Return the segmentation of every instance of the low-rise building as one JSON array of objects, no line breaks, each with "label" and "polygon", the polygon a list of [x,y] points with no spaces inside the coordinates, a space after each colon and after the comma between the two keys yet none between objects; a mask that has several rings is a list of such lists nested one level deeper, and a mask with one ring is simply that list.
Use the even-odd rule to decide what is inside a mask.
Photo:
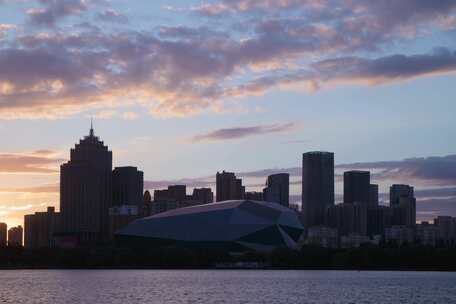
[{"label": "low-rise building", "polygon": [[398,245],[408,244],[412,244],[415,240],[415,236],[414,229],[410,227],[406,226],[393,226],[390,228],[386,228],[385,231],[385,241],[394,243]]},{"label": "low-rise building", "polygon": [[56,212],[54,207],[48,207],[46,212],[37,212],[31,215],[26,215],[24,218],[24,244],[25,248],[31,249],[46,248],[51,248],[55,245],[53,236],[56,231],[59,224],[60,214]]},{"label": "low-rise building", "polygon": [[355,233],[351,233],[351,234],[344,236],[341,237],[340,243],[340,247],[345,249],[348,248],[357,248],[364,244],[370,244],[374,243],[375,245],[375,242],[371,240],[368,236],[362,235]]},{"label": "low-rise building", "polygon": [[0,223],[0,247],[6,247],[7,245],[7,224],[5,223]]},{"label": "low-rise building", "polygon": [[420,224],[416,225],[416,240],[419,244],[429,246],[433,246],[434,248],[437,244],[439,237],[439,228],[434,225],[427,222],[423,222]]},{"label": "low-rise building", "polygon": [[16,226],[18,227],[13,227],[8,230],[8,247],[22,247],[23,245],[23,230],[22,226]]},{"label": "low-rise building", "polygon": [[116,206],[109,209],[109,235],[110,239],[113,239],[115,232],[123,228],[129,224],[133,221],[141,217],[140,212],[138,205],[122,205],[120,206]]},{"label": "low-rise building", "polygon": [[317,226],[313,227],[310,227],[307,232],[307,238],[305,242],[308,245],[317,245],[326,248],[338,248],[339,244],[338,233],[337,229],[332,228],[325,226]]}]

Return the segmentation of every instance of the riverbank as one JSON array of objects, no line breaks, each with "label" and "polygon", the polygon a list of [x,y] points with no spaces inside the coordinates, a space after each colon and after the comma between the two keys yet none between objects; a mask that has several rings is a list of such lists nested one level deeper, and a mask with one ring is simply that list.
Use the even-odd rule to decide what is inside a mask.
[{"label": "riverbank", "polygon": [[171,248],[165,249],[141,250],[143,251],[111,247],[65,250],[57,249],[35,250],[28,250],[21,248],[0,248],[0,269],[281,269],[324,270],[387,270],[410,271],[456,271],[456,248],[437,248],[417,246],[412,246],[397,248],[383,248],[368,246],[354,249],[328,249],[317,247],[304,247],[301,251],[279,250],[269,253],[259,253],[251,252],[234,255],[223,252]]}]

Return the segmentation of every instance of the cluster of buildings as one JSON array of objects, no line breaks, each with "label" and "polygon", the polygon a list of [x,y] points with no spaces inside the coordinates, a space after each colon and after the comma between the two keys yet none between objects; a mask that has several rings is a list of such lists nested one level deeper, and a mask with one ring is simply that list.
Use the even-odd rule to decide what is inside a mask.
[{"label": "cluster of buildings", "polygon": [[23,230],[22,226],[13,227],[8,230],[7,224],[5,223],[0,223],[0,248],[11,247],[15,248],[16,247],[21,247],[23,243]]},{"label": "cluster of buildings", "polygon": [[327,152],[310,152],[303,155],[302,174],[302,212],[303,220],[306,231],[304,242],[332,248],[341,247],[356,247],[366,243],[379,244],[380,242],[402,244],[406,243],[410,244],[417,243],[425,245],[456,245],[456,218],[448,217],[438,217],[433,224],[426,223],[416,224],[416,199],[414,195],[414,188],[408,185],[391,185],[389,206],[379,205],[379,186],[371,183],[370,171],[350,171],[344,172],[344,188],[343,203],[335,204],[334,193],[334,154]]},{"label": "cluster of buildings", "polygon": [[[60,183],[60,212],[50,206],[46,211],[24,216],[24,247],[29,248],[38,248],[94,246],[111,242],[117,232],[132,223],[150,216],[158,218],[153,223],[159,223],[160,214],[187,207],[195,207],[192,212],[199,210],[206,214],[216,214],[213,202],[238,201],[253,201],[273,203],[285,209],[277,210],[269,205],[242,203],[227,205],[226,209],[253,211],[254,207],[274,210],[278,214],[292,209],[289,200],[290,175],[285,173],[270,175],[262,192],[247,192],[240,178],[231,172],[217,172],[215,200],[211,188],[196,188],[188,195],[186,185],[173,185],[163,190],[154,190],[153,197],[149,191],[144,191],[144,174],[135,167],[118,167],[113,169],[111,151],[94,133],[92,126],[89,135],[80,140],[71,151],[69,161],[61,166]],[[379,205],[379,185],[372,184],[369,171],[349,171],[344,173],[344,203],[335,204],[335,187],[334,154],[327,152],[310,152],[303,154],[302,169],[302,202],[300,211],[293,210],[300,220],[303,230],[299,244],[315,244],[326,247],[355,247],[365,243],[395,242],[401,244],[418,242],[428,245],[456,245],[456,217],[438,217],[433,224],[426,223],[416,224],[416,201],[413,187],[406,185],[393,185],[390,189],[390,201],[388,206]],[[11,245],[22,245],[22,227],[16,227],[9,230]],[[5,244],[6,226],[0,225],[0,245]],[[261,235],[266,240],[268,235]],[[240,214],[245,211],[235,211]]]}]

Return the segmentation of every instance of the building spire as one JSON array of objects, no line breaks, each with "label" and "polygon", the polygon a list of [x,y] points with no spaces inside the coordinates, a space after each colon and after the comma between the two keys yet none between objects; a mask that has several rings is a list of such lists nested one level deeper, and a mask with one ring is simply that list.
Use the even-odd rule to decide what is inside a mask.
[{"label": "building spire", "polygon": [[90,137],[93,137],[94,135],[93,123],[93,119],[91,116],[91,124],[90,133]]}]

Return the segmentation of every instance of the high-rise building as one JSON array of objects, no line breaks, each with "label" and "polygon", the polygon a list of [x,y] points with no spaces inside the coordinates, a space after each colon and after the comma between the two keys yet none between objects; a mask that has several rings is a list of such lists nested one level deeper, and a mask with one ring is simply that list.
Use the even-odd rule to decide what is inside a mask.
[{"label": "high-rise building", "polygon": [[222,173],[217,172],[216,177],[216,200],[217,202],[229,200],[240,200],[244,198],[245,188],[242,184],[242,179],[237,179],[235,173],[227,172],[223,171]]},{"label": "high-rise building", "polygon": [[70,161],[61,166],[60,189],[60,208],[62,220],[62,225],[61,234],[70,237],[74,238],[74,243],[79,244],[92,244],[101,242],[105,242],[108,238],[108,211],[112,204],[112,153],[94,133],[93,127],[90,128],[90,134],[82,139],[71,151]]},{"label": "high-rise building", "polygon": [[113,206],[131,205],[135,205],[141,210],[143,205],[144,175],[142,171],[138,171],[137,167],[118,167],[114,169],[112,174]]},{"label": "high-rise building", "polygon": [[416,223],[416,200],[414,196],[414,188],[408,185],[393,185],[390,189],[390,206],[392,209],[392,225],[399,226],[414,227]]},{"label": "high-rise building", "polygon": [[367,219],[367,213],[368,207],[365,203],[355,202],[353,203],[344,203],[331,206],[326,209],[326,225],[332,228],[336,228],[339,232],[339,236],[346,236],[351,234],[355,234],[359,235],[366,236],[368,232]]},{"label": "high-rise building", "polygon": [[6,247],[7,245],[7,224],[5,223],[0,223],[0,247]]},{"label": "high-rise building", "polygon": [[266,187],[263,191],[263,197],[264,201],[271,202],[275,202],[287,207],[289,207],[289,174],[285,173],[270,175],[267,179],[266,183]]},{"label": "high-rise building", "polygon": [[375,184],[371,184],[370,187],[370,191],[369,204],[372,206],[378,206],[379,204],[379,185]]},{"label": "high-rise building", "polygon": [[325,210],[329,207],[334,205],[334,154],[329,152],[311,152],[303,154],[302,177],[302,211],[304,219],[304,223],[306,228],[320,225],[324,223]]},{"label": "high-rise building", "polygon": [[368,204],[370,199],[370,172],[366,171],[349,171],[344,173],[344,203],[348,204],[357,202],[361,203]]},{"label": "high-rise building", "polygon": [[367,211],[367,234],[370,236],[383,235],[386,228],[390,228],[391,226],[392,209],[390,207],[379,205],[369,205]]},{"label": "high-rise building", "polygon": [[32,215],[26,215],[24,218],[24,244],[25,248],[34,249],[45,248],[49,248],[54,247],[53,236],[57,231],[59,223],[59,213],[56,213],[54,207],[48,207],[46,212],[37,212]]},{"label": "high-rise building", "polygon": [[400,184],[395,184],[390,187],[390,206],[399,205],[400,201],[400,198],[404,197],[407,198],[414,198],[414,188],[408,185]]},{"label": "high-rise building", "polygon": [[23,230],[22,226],[16,226],[18,227],[13,227],[8,230],[8,247],[22,247],[23,245]]}]

